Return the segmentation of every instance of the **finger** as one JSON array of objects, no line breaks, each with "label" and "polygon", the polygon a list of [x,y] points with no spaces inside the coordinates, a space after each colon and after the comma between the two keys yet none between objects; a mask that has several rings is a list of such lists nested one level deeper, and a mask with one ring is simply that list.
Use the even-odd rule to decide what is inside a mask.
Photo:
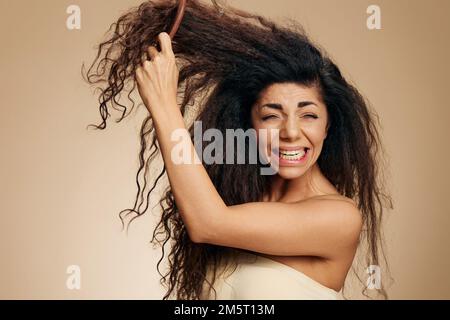
[{"label": "finger", "polygon": [[172,41],[170,37],[166,32],[163,32],[158,35],[158,37],[161,49],[161,52],[164,54],[173,54],[172,43]]},{"label": "finger", "polygon": [[148,54],[150,58],[150,59],[154,59],[154,57],[156,57],[159,53],[159,51],[153,46],[149,46],[147,52],[148,50]]},{"label": "finger", "polygon": [[142,67],[138,67],[135,71],[134,78],[138,85],[139,85],[143,78],[143,74]]}]

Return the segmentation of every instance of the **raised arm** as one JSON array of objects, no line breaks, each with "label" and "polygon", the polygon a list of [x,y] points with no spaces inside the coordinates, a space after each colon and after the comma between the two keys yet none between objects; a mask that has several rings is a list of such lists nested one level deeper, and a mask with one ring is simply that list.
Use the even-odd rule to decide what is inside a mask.
[{"label": "raised arm", "polygon": [[[147,61],[135,71],[140,94],[153,119],[157,137],[176,203],[192,241],[239,248],[273,255],[308,255],[326,257],[332,257],[342,249],[354,247],[358,240],[362,224],[360,212],[352,203],[336,199],[332,200],[312,199],[290,204],[275,202],[261,202],[230,206],[226,206],[214,186],[205,169],[198,159],[176,100],[178,81],[178,72],[170,38],[165,32],[159,35],[161,53],[152,47],[148,49],[153,61]],[[181,143],[185,144],[183,150],[189,150],[191,159],[197,159],[187,164],[175,164],[171,158],[173,148]],[[176,131],[184,133],[183,142],[172,140],[172,133]]]}]

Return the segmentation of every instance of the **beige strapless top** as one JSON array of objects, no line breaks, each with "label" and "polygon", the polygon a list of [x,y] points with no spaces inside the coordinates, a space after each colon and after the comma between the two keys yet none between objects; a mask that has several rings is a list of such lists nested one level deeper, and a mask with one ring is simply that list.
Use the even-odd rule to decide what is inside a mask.
[{"label": "beige strapless top", "polygon": [[[209,285],[205,284],[201,299],[204,300],[297,300],[336,300],[340,299],[340,293],[319,283],[301,272],[289,266],[274,260],[258,255],[244,252],[239,256],[238,267],[230,274],[228,270],[223,274],[217,273],[217,278],[213,286],[216,291],[216,297],[212,289],[208,292]],[[211,273],[208,273],[208,279],[210,279]]]}]

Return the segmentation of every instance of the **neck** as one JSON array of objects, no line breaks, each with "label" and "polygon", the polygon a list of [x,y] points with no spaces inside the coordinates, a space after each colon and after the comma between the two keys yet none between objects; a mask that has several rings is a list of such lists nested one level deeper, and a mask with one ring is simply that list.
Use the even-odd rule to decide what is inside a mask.
[{"label": "neck", "polygon": [[326,179],[323,175],[318,165],[316,164],[312,167],[301,176],[294,179],[285,179],[277,175],[273,176],[271,184],[271,188],[266,199],[269,201],[274,201],[291,202],[300,201],[316,195],[321,194],[320,190]]}]

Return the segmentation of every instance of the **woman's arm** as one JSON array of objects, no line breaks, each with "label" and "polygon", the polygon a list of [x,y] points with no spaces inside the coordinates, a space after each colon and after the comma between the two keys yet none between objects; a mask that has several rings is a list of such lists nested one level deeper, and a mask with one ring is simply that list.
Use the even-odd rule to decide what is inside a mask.
[{"label": "woman's arm", "polygon": [[[309,200],[291,204],[272,202],[247,203],[242,205],[226,206],[214,186],[205,169],[198,159],[176,100],[178,81],[178,73],[170,38],[165,32],[159,35],[161,53],[151,46],[148,51],[153,61],[146,61],[136,72],[139,91],[144,103],[152,115],[158,141],[176,203],[192,241],[245,249],[268,254],[281,255],[307,255],[331,257],[347,248],[353,248],[358,241],[362,223],[361,215],[355,206],[345,201],[335,200]],[[184,132],[184,150],[189,150],[192,159],[197,158],[187,164],[175,164],[171,158],[172,149],[181,142],[170,139],[175,130]]]},{"label": "woman's arm", "polygon": [[[217,192],[205,169],[198,158],[176,99],[178,83],[178,72],[170,38],[167,33],[159,34],[161,53],[156,48],[150,47],[148,52],[153,61],[145,61],[141,67],[136,70],[136,78],[140,95],[144,103],[151,114],[155,128],[158,142],[175,200],[190,237],[194,241],[199,241],[213,220],[216,220],[226,207],[223,201]],[[188,150],[192,159],[196,156],[196,161],[192,160],[190,164],[175,164],[171,157],[172,149],[181,143],[185,145],[184,150]],[[174,132],[185,133],[182,142],[170,138]]]}]

